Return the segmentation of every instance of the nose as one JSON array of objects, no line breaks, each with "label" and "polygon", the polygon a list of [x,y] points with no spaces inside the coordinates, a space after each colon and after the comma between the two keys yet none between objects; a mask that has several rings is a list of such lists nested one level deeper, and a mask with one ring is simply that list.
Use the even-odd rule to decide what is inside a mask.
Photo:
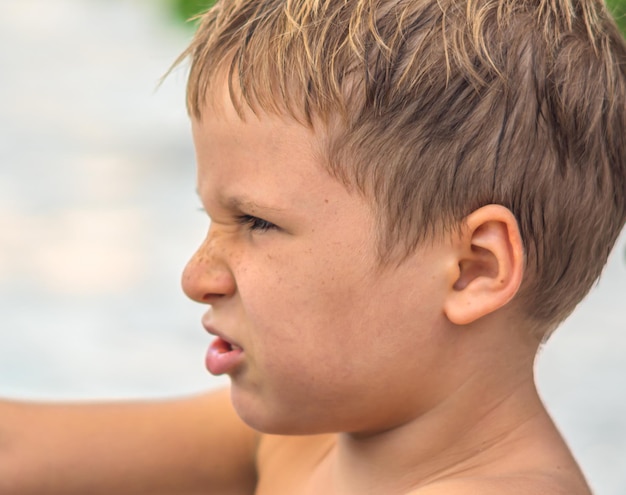
[{"label": "nose", "polygon": [[220,299],[233,294],[236,289],[234,277],[229,267],[217,237],[210,231],[205,240],[186,265],[182,275],[182,287],[185,294],[191,299],[202,303],[213,304]]}]

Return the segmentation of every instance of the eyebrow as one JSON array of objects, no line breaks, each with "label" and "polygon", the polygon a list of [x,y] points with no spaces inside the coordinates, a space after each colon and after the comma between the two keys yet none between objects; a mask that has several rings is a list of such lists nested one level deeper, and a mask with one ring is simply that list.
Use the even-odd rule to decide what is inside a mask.
[{"label": "eyebrow", "polygon": [[224,205],[231,209],[246,210],[250,210],[252,211],[260,209],[263,210],[280,211],[284,211],[284,208],[279,207],[260,204],[255,201],[251,199],[246,197],[233,196],[225,199],[223,202]]},{"label": "eyebrow", "polygon": [[[220,196],[218,203],[227,209],[236,210],[246,210],[250,211],[259,210],[268,210],[280,212],[281,211],[285,211],[285,208],[261,204],[245,196],[230,196],[226,198]],[[196,194],[201,198],[200,190],[196,189]]]}]

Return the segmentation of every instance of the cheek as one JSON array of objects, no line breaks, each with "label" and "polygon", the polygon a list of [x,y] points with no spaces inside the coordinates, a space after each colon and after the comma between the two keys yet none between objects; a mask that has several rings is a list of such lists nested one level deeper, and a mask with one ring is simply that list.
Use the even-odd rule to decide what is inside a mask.
[{"label": "cheek", "polygon": [[347,323],[354,320],[353,310],[357,299],[356,290],[338,286],[332,278],[314,273],[299,274],[295,272],[284,274],[278,271],[267,270],[257,276],[263,279],[263,286],[255,290],[244,285],[240,286],[242,304],[252,331],[259,339],[275,345],[306,347],[308,345],[323,346],[331,346],[333,340],[349,330]]},{"label": "cheek", "polygon": [[238,284],[242,307],[249,329],[250,337],[259,353],[254,359],[267,359],[266,367],[277,368],[288,363],[296,365],[322,359],[327,363],[343,352],[347,344],[353,340],[357,329],[362,327],[360,303],[363,299],[362,286],[358,277],[336,265],[320,264],[310,257],[305,257],[306,263],[272,262],[267,261],[256,269],[242,274]]},{"label": "cheek", "polygon": [[[416,300],[432,298],[431,290],[419,290],[413,287],[412,281],[393,278],[369,278],[339,266],[316,269],[314,264],[296,267],[269,265],[241,280],[240,289],[248,336],[252,347],[252,373],[254,405],[247,405],[246,411],[267,411],[268,417],[288,425],[297,409],[300,423],[292,428],[317,426],[322,431],[354,424],[371,404],[390,403],[401,416],[403,404],[393,404],[395,398],[408,396],[408,390],[417,386],[416,379],[432,370],[437,346],[437,312],[416,310]],[[326,418],[332,408],[333,424],[326,424],[321,418]]]}]

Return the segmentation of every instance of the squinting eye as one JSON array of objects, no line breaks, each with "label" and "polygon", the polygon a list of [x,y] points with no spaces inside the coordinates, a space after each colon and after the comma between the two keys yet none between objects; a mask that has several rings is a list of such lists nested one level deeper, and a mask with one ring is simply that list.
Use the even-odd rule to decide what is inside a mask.
[{"label": "squinting eye", "polygon": [[254,231],[258,231],[263,232],[274,229],[277,229],[277,226],[267,221],[260,218],[249,215],[240,215],[237,219],[240,224],[246,226],[249,230]]}]

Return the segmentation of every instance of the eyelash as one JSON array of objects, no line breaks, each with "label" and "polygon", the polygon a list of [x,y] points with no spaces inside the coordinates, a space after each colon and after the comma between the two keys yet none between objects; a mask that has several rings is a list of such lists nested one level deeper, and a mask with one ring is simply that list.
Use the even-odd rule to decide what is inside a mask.
[{"label": "eyelash", "polygon": [[[278,229],[278,227],[270,222],[260,218],[250,215],[244,214],[236,217],[237,222],[241,225],[245,226],[251,231],[265,232],[274,229]],[[206,214],[206,210],[202,207],[198,207],[198,211],[202,213]]]},{"label": "eyelash", "polygon": [[247,227],[251,231],[265,232],[270,230],[277,229],[277,226],[267,221],[257,217],[250,215],[241,215],[237,217],[238,223]]}]

